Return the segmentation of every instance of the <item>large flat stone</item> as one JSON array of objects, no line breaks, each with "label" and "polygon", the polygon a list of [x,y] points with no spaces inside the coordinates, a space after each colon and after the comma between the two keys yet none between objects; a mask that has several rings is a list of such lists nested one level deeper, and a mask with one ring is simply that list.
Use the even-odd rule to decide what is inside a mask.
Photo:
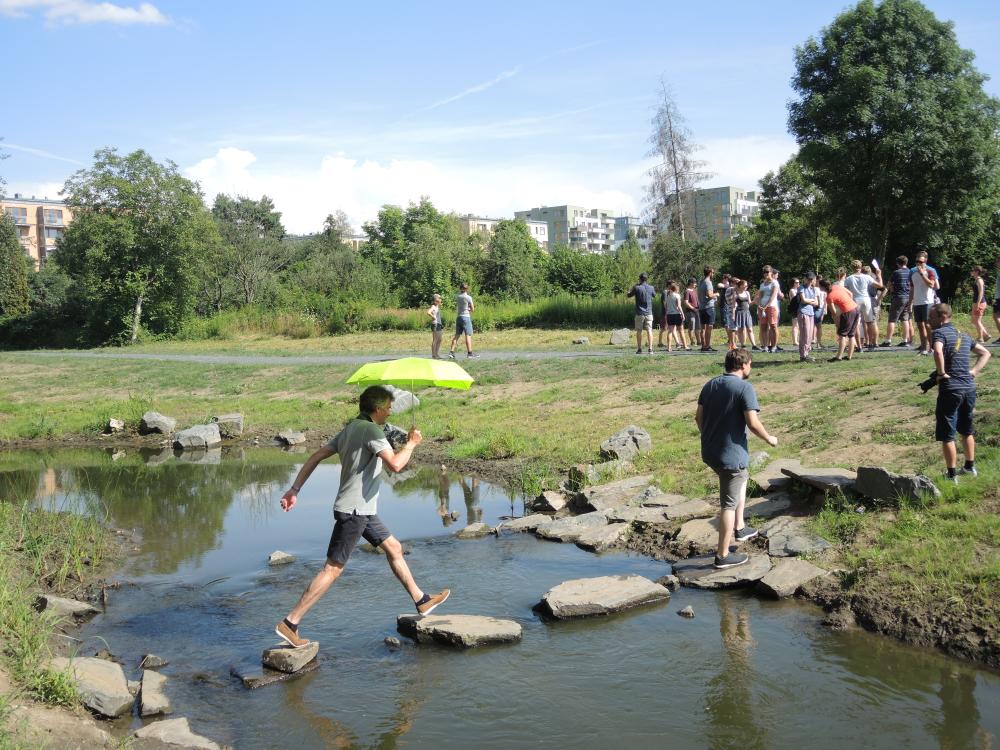
[{"label": "large flat stone", "polygon": [[834,467],[832,468],[783,468],[782,473],[791,478],[826,494],[839,491],[844,492],[852,491],[856,480],[856,472],[846,469]]},{"label": "large flat stone", "polygon": [[279,682],[282,682],[302,676],[318,669],[320,665],[318,659],[314,659],[306,664],[299,670],[293,673],[284,672],[264,667],[260,663],[233,665],[230,670],[231,674],[241,680],[242,684],[249,689],[255,689]]},{"label": "large flat stone", "polygon": [[808,519],[800,517],[778,517],[763,525],[760,529],[760,534],[768,539],[768,551],[772,556],[785,557],[819,553],[831,547],[830,543],[807,529]]},{"label": "large flat stone", "polygon": [[[154,722],[136,731],[133,736],[139,740],[155,740],[171,748],[197,750],[222,750],[219,744],[192,732],[187,719],[183,716],[179,718]],[[142,742],[129,744],[129,747],[144,748]],[[144,747],[156,747],[151,744]]]},{"label": "large flat stone", "polygon": [[567,497],[563,492],[555,490],[545,490],[531,503],[530,508],[535,511],[539,511],[556,512],[566,507],[569,501]]},{"label": "large flat stone", "polygon": [[661,507],[635,507],[629,506],[608,511],[607,516],[609,522],[616,523],[635,523],[639,525],[662,524],[668,523],[668,518],[665,512],[667,508]]},{"label": "large flat stone", "polygon": [[593,526],[603,526],[609,523],[605,513],[593,512],[555,520],[549,523],[538,526],[535,532],[537,536],[547,539],[563,542],[576,542],[584,531]]},{"label": "large flat stone", "polygon": [[629,528],[629,524],[623,523],[612,523],[602,526],[592,526],[583,531],[576,540],[576,545],[591,552],[602,552],[617,542]]},{"label": "large flat stone", "polygon": [[776,491],[762,497],[751,498],[746,501],[745,514],[747,518],[755,516],[767,519],[786,513],[792,508],[793,498],[788,492]]},{"label": "large flat stone", "polygon": [[317,656],[320,644],[316,641],[312,641],[308,644],[300,648],[294,648],[288,645],[282,645],[263,650],[262,661],[264,666],[283,672],[290,673],[298,672]]},{"label": "large flat stone", "polygon": [[453,647],[468,648],[520,641],[522,634],[522,627],[517,622],[487,616],[465,615],[427,615],[404,614],[397,617],[397,631],[420,642],[434,642]]},{"label": "large flat stone", "polygon": [[747,586],[761,579],[771,569],[771,562],[766,554],[750,554],[748,563],[736,567],[719,570],[714,568],[714,553],[686,559],[673,564],[673,574],[677,576],[683,586],[705,589],[720,589]]},{"label": "large flat stone", "polygon": [[500,525],[501,531],[520,532],[535,532],[540,526],[551,523],[553,519],[547,515],[541,514],[533,514],[518,518],[503,521]]},{"label": "large flat stone", "polygon": [[680,528],[674,540],[676,544],[687,547],[690,551],[699,553],[715,549],[718,543],[719,529],[719,520],[716,516],[711,518],[699,518],[685,522]]},{"label": "large flat stone", "polygon": [[757,589],[764,594],[777,598],[791,597],[802,585],[818,576],[825,575],[829,572],[804,560],[796,558],[783,558],[776,561],[774,566],[757,584]]},{"label": "large flat stone", "polygon": [[214,416],[211,420],[218,425],[220,433],[223,437],[230,438],[241,436],[244,430],[244,416],[240,413],[231,413]]},{"label": "large flat stone", "polygon": [[792,480],[783,472],[784,469],[798,470],[802,468],[800,461],[796,459],[783,458],[775,460],[762,469],[750,476],[754,483],[765,493],[789,486]]},{"label": "large flat stone", "polygon": [[99,613],[101,610],[89,603],[51,595],[43,595],[38,598],[37,606],[43,611],[51,613],[62,618],[71,618],[77,620],[85,620]]},{"label": "large flat stone", "polygon": [[128,688],[128,684],[121,666],[114,662],[92,657],[80,657],[76,658],[56,657],[46,662],[46,667],[52,671],[63,672],[69,669],[84,705],[103,716],[114,718],[130,712],[134,702],[134,698]]},{"label": "large flat stone", "polygon": [[604,615],[644,605],[667,600],[670,593],[663,587],[639,575],[615,575],[569,580],[554,587],[545,594],[538,606],[545,613],[557,619],[566,619]]},{"label": "large flat stone", "polygon": [[174,447],[184,450],[199,449],[205,450],[220,445],[221,439],[219,425],[214,423],[199,425],[194,425],[174,434]]},{"label": "large flat stone", "polygon": [[490,534],[492,530],[488,524],[481,522],[477,522],[468,525],[456,532],[456,537],[460,539],[478,539],[486,536]]},{"label": "large flat stone", "polygon": [[631,504],[650,484],[652,480],[652,474],[642,476],[630,477],[606,484],[587,487],[575,495],[571,501],[571,507],[580,512],[608,510],[625,506]]},{"label": "large flat stone", "polygon": [[145,435],[154,433],[167,434],[172,434],[176,427],[176,419],[166,416],[154,411],[149,411],[143,414],[140,423],[140,433]]},{"label": "large flat stone", "polygon": [[901,500],[915,500],[925,495],[940,498],[940,491],[929,478],[923,475],[900,475],[879,467],[858,467],[854,490],[861,496],[878,500],[897,502]]},{"label": "large flat stone", "polygon": [[306,437],[304,433],[288,428],[281,431],[277,434],[275,439],[279,442],[287,446],[296,446],[306,442]]},{"label": "large flat stone", "polygon": [[166,677],[150,669],[143,670],[140,692],[140,714],[144,717],[162,714],[168,714],[172,712],[171,703],[165,692]]},{"label": "large flat stone", "polygon": [[672,507],[689,502],[691,499],[686,496],[677,494],[660,492],[646,496],[640,503],[642,507]]},{"label": "large flat stone", "polygon": [[673,520],[683,520],[695,517],[709,516],[714,514],[718,515],[718,505],[711,505],[703,500],[697,499],[693,499],[686,502],[666,507],[663,509],[668,519]]}]

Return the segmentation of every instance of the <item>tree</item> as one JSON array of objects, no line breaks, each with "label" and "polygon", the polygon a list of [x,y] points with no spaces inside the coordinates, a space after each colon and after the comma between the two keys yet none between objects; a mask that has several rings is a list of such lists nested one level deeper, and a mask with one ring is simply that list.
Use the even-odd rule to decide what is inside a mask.
[{"label": "tree", "polygon": [[333,213],[328,214],[323,224],[323,232],[325,235],[335,237],[341,240],[349,236],[354,232],[346,213],[342,210],[338,210]]},{"label": "tree", "polygon": [[684,211],[685,193],[711,175],[701,170],[706,163],[695,159],[693,155],[700,147],[691,140],[691,134],[665,81],[660,79],[660,102],[656,115],[652,118],[653,130],[649,140],[651,147],[647,155],[657,159],[658,163],[648,171],[651,180],[647,188],[647,199],[654,219],[668,231],[675,231],[682,242],[688,240]]},{"label": "tree", "polygon": [[218,269],[232,278],[242,304],[250,305],[255,303],[262,285],[291,261],[281,244],[285,231],[281,223],[281,213],[275,210],[273,201],[265,195],[257,201],[244,196],[233,198],[223,194],[218,194],[211,210],[224,244],[223,260],[225,264]]},{"label": "tree", "polygon": [[611,289],[611,280],[604,256],[563,245],[551,248],[547,276],[549,283],[555,288],[575,295],[598,297],[609,295]]},{"label": "tree", "polygon": [[489,243],[483,270],[482,291],[501,299],[520,300],[530,300],[544,291],[545,285],[547,257],[532,237],[524,221],[504,219],[498,222]]},{"label": "tree", "polygon": [[96,151],[92,168],[76,172],[65,183],[66,202],[75,214],[61,241],[54,260],[78,283],[85,305],[87,330],[99,341],[136,340],[141,325],[156,333],[173,333],[193,308],[194,275],[201,250],[218,237],[197,185],[181,176],[173,162],[159,164],[141,149],[122,157],[113,147]]},{"label": "tree", "polygon": [[677,234],[660,233],[655,238],[651,249],[654,285],[661,285],[668,281],[676,281],[682,290],[689,278],[701,279],[703,270],[706,265],[720,268],[729,244],[728,240],[707,242],[698,240],[683,242]]},{"label": "tree", "polygon": [[18,239],[14,222],[5,214],[0,216],[0,318],[20,316],[28,312],[29,306],[28,264],[25,252]]},{"label": "tree", "polygon": [[968,262],[967,255],[1000,203],[998,185],[998,101],[983,92],[984,76],[973,67],[973,53],[958,46],[951,23],[941,22],[917,0],[864,0],[841,14],[819,35],[796,49],[793,86],[800,97],[789,105],[789,126],[801,147],[799,158],[829,201],[829,211],[842,241],[864,243],[868,253],[882,263],[899,253],[912,256],[918,247],[929,250],[937,267]]},{"label": "tree", "polygon": [[638,276],[644,272],[648,274],[651,269],[650,259],[642,250],[632,229],[629,228],[626,239],[612,255],[608,256],[609,275],[613,292],[619,294],[624,293],[637,283]]}]

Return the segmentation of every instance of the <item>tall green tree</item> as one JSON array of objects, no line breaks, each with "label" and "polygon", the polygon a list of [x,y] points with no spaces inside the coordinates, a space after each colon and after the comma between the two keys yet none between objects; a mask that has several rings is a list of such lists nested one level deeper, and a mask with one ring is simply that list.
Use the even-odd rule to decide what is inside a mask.
[{"label": "tall green tree", "polygon": [[563,245],[551,248],[548,266],[548,281],[556,289],[583,296],[596,297],[606,296],[610,293],[612,285],[608,265],[602,255]]},{"label": "tall green tree", "polygon": [[925,247],[939,267],[963,263],[998,205],[998,101],[983,91],[984,76],[973,67],[973,54],[958,45],[951,23],[941,21],[917,0],[864,0],[839,15],[821,34],[796,49],[793,86],[799,97],[790,104],[789,126],[801,147],[800,159],[829,201],[829,210],[842,240],[863,245],[865,254],[884,264],[886,259]]},{"label": "tall green tree", "polygon": [[651,262],[653,273],[651,281],[659,288],[668,281],[676,281],[682,290],[689,278],[701,279],[703,274],[703,269],[706,265],[718,268],[723,268],[723,259],[728,255],[729,241],[682,241],[678,235],[673,233],[660,233],[655,237],[651,250]]},{"label": "tall green tree", "polygon": [[257,200],[243,196],[231,197],[220,193],[215,199],[212,210],[222,241],[221,263],[216,265],[211,277],[217,279],[220,289],[227,279],[232,281],[241,304],[250,305],[255,303],[263,285],[275,278],[276,274],[293,260],[281,243],[286,231],[281,222],[281,213],[276,211],[272,200],[266,195]]},{"label": "tall green tree", "polygon": [[606,256],[612,291],[618,294],[624,293],[637,283],[638,276],[644,272],[649,274],[651,270],[651,258],[644,253],[636,238],[634,231],[629,229],[626,239],[613,254]]},{"label": "tall green tree", "polygon": [[0,318],[18,316],[27,313],[29,308],[29,270],[26,254],[19,242],[14,222],[4,213],[0,218]]},{"label": "tall green tree", "polygon": [[75,214],[60,243],[55,260],[78,283],[86,307],[85,323],[91,336],[102,342],[136,341],[141,325],[156,333],[174,333],[193,308],[196,270],[203,247],[218,240],[217,231],[196,184],[180,175],[174,162],[158,163],[142,149],[123,156],[111,147],[96,151],[92,168],[76,172],[65,183],[66,202]]},{"label": "tall green tree", "polygon": [[532,237],[526,224],[522,221],[505,219],[498,222],[489,243],[486,257],[484,261],[481,290],[499,299],[520,300],[529,300],[544,293],[546,286],[546,275],[547,257]]}]

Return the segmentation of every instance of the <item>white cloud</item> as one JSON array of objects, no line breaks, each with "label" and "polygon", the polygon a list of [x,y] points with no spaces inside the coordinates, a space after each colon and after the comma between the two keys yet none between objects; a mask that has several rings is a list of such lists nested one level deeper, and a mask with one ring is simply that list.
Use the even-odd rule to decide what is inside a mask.
[{"label": "white cloud", "polygon": [[65,162],[83,167],[85,163],[75,159],[54,154],[46,150],[4,142],[0,142],[0,151],[7,149],[32,155],[47,159]]},{"label": "white cloud", "polygon": [[769,171],[775,171],[797,151],[797,146],[792,136],[748,136],[711,139],[704,142],[704,147],[696,156],[707,163],[706,169],[715,174],[703,185],[730,185],[751,190],[756,189],[761,178]]},{"label": "white cloud", "polygon": [[5,191],[8,198],[12,198],[15,194],[19,194],[24,197],[40,198],[56,200],[60,200],[64,197],[58,194],[63,188],[63,183],[51,182],[39,182],[29,183],[11,182],[7,187]]},{"label": "white cloud", "polygon": [[90,0],[0,0],[0,14],[18,18],[30,15],[30,11],[37,9],[41,10],[46,21],[52,24],[83,24],[106,23],[122,25],[162,25],[171,22],[160,10],[150,3],[144,2],[137,6],[123,6],[108,2],[94,2]]}]

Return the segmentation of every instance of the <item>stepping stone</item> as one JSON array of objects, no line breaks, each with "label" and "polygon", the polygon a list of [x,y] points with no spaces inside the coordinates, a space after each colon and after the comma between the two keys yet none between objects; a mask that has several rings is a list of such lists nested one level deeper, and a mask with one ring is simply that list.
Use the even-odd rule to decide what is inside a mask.
[{"label": "stepping stone", "polygon": [[589,551],[596,552],[604,551],[618,541],[629,528],[629,524],[623,523],[614,523],[601,526],[589,527],[580,534],[576,541],[577,546]]},{"label": "stepping stone", "polygon": [[530,508],[535,511],[556,512],[564,508],[568,503],[568,499],[564,493],[556,490],[548,490],[543,492],[531,503]]},{"label": "stepping stone", "polygon": [[608,520],[613,523],[617,522],[622,523],[634,523],[641,526],[651,524],[664,524],[668,523],[668,518],[665,512],[667,508],[661,507],[628,507],[612,510],[607,513]]},{"label": "stepping stone", "polygon": [[306,437],[303,433],[290,429],[286,429],[279,432],[275,439],[281,443],[288,446],[294,446],[302,444],[306,441]]},{"label": "stepping stone", "polygon": [[783,558],[778,560],[774,566],[757,584],[757,590],[766,595],[776,598],[783,598],[792,596],[805,583],[819,576],[825,575],[829,572],[814,565],[807,561],[795,558]]},{"label": "stepping stone", "polygon": [[145,435],[155,433],[166,434],[168,435],[173,433],[177,424],[176,419],[171,418],[154,411],[149,411],[143,414],[140,423],[140,434]]},{"label": "stepping stone", "polygon": [[[221,750],[221,746],[217,743],[192,732],[186,717],[181,717],[174,719],[157,721],[139,729],[132,735],[140,742],[132,742],[128,746],[137,750],[143,750],[144,747],[157,748],[169,747],[196,750]],[[157,743],[143,743],[142,740],[151,740]]]},{"label": "stepping stone", "polygon": [[772,556],[785,557],[819,553],[833,546],[828,541],[806,529],[808,519],[800,517],[778,517],[763,525],[760,530],[761,535],[768,539],[768,551]]},{"label": "stepping stone", "polygon": [[460,539],[476,539],[484,537],[491,533],[491,528],[487,523],[477,522],[468,525],[456,533],[456,537]]},{"label": "stepping stone", "polygon": [[246,688],[255,689],[276,683],[293,679],[309,673],[318,669],[320,665],[318,659],[314,659],[292,674],[263,667],[258,663],[235,665],[230,668],[230,674],[239,679]]},{"label": "stepping stone", "polygon": [[899,475],[880,467],[859,467],[857,471],[857,478],[854,485],[855,492],[864,497],[879,500],[897,502],[901,499],[915,500],[924,495],[928,495],[938,498],[942,495],[939,490],[929,478],[923,475]]},{"label": "stepping stone", "polygon": [[714,553],[686,559],[673,564],[673,572],[683,585],[703,589],[719,589],[745,586],[760,580],[771,568],[771,562],[766,554],[751,554],[747,563],[740,566],[719,570],[714,568]]},{"label": "stepping stone", "polygon": [[683,495],[662,492],[649,496],[642,500],[641,507],[647,508],[668,507],[673,507],[690,501],[692,499]]},{"label": "stepping stone", "polygon": [[846,493],[852,491],[856,480],[856,472],[840,468],[803,468],[797,469],[783,468],[782,472],[788,477],[814,488],[826,494],[839,491]]},{"label": "stepping stone", "polygon": [[397,617],[397,630],[402,634],[419,642],[434,642],[453,647],[468,648],[521,641],[522,627],[515,621],[486,616],[466,615],[432,615],[404,614]]},{"label": "stepping stone", "polygon": [[547,524],[540,525],[536,530],[536,535],[543,538],[563,542],[576,542],[584,531],[593,526],[606,526],[609,520],[603,513],[593,512],[587,514],[559,519]]},{"label": "stepping stone", "polygon": [[161,668],[168,665],[169,663],[166,659],[154,654],[145,654],[141,660],[139,666],[140,668],[149,669]]},{"label": "stepping stone", "polygon": [[652,475],[644,475],[619,480],[606,484],[587,487],[575,495],[570,503],[572,508],[581,512],[608,510],[625,506],[631,504],[652,482]]},{"label": "stepping stone", "polygon": [[719,527],[719,520],[717,516],[713,518],[699,518],[685,522],[680,528],[674,540],[676,544],[686,547],[691,550],[699,553],[715,549],[718,543]]},{"label": "stepping stone", "polygon": [[41,595],[36,602],[36,607],[41,611],[49,612],[61,618],[72,618],[76,620],[83,620],[99,614],[101,610],[89,603],[51,595]]},{"label": "stepping stone", "polygon": [[140,692],[140,715],[144,717],[161,714],[168,714],[172,712],[171,703],[163,690],[168,678],[150,669],[143,670]]},{"label": "stepping stone", "polygon": [[751,476],[752,481],[759,487],[762,492],[767,493],[773,490],[788,487],[792,481],[786,474],[782,473],[784,469],[798,470],[802,468],[801,462],[796,459],[783,458],[773,461],[764,468]]},{"label": "stepping stone", "polygon": [[48,661],[45,665],[49,670],[62,673],[68,669],[85,706],[97,713],[108,718],[114,718],[130,712],[134,702],[134,698],[128,688],[128,684],[121,666],[117,663],[93,657],[82,657],[76,658],[56,657]]},{"label": "stepping stone", "polygon": [[262,661],[263,665],[272,669],[290,674],[300,671],[317,656],[320,642],[313,641],[300,648],[294,648],[285,644],[266,649],[262,652]]},{"label": "stepping stone", "polygon": [[669,593],[664,587],[639,575],[616,575],[610,576],[569,580],[550,589],[535,608],[556,619],[566,619],[604,615],[669,599]]},{"label": "stepping stone", "polygon": [[783,514],[790,510],[793,504],[793,498],[788,492],[778,491],[761,497],[747,499],[745,509],[745,517],[749,518],[755,516],[767,519]]},{"label": "stepping stone", "polygon": [[675,591],[679,589],[681,584],[678,578],[672,574],[668,575],[662,576],[655,581],[658,585],[662,585],[671,591]]},{"label": "stepping stone", "polygon": [[520,532],[534,532],[541,526],[552,522],[552,518],[543,514],[534,514],[523,517],[504,521],[500,524],[501,531]]},{"label": "stepping stone", "polygon": [[276,550],[269,555],[268,560],[268,564],[271,566],[275,566],[289,564],[295,561],[295,556],[280,550]]},{"label": "stepping stone", "polygon": [[664,508],[665,515],[671,520],[685,520],[694,517],[714,515],[718,515],[718,505],[713,506],[703,500],[697,499]]},{"label": "stepping stone", "polygon": [[240,413],[231,413],[214,416],[211,420],[218,426],[221,437],[230,438],[241,436],[244,430],[244,416]]}]

